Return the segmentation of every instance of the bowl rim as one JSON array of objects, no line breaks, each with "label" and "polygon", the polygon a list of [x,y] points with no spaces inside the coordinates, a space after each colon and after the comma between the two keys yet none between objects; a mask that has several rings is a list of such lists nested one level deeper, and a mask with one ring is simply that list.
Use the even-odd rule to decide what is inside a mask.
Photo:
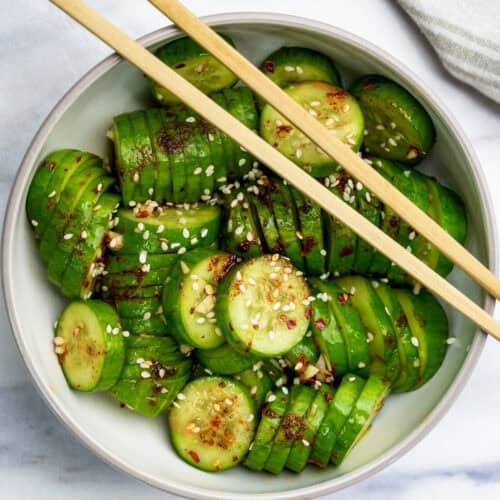
[{"label": "bowl rim", "polygon": [[[208,499],[289,499],[323,495],[340,490],[363,480],[393,463],[411,449],[431,431],[452,405],[468,381],[485,345],[486,335],[476,332],[465,360],[450,387],[422,424],[417,427],[404,439],[387,450],[373,461],[342,476],[309,486],[281,492],[242,494],[234,492],[209,490],[155,477],[138,471],[114,455],[80,427],[78,423],[61,409],[49,387],[44,381],[33,360],[29,357],[13,295],[14,286],[11,266],[16,219],[31,170],[50,132],[68,108],[90,85],[124,59],[114,52],[92,68],[70,88],[54,107],[40,127],[30,144],[21,162],[8,199],[2,237],[2,282],[5,303],[9,320],[18,348],[38,391],[50,409],[83,444],[111,466],[164,491],[193,498]],[[321,33],[358,48],[386,65],[409,81],[438,113],[448,128],[462,145],[468,163],[473,171],[478,188],[487,236],[488,266],[497,275],[497,230],[493,220],[493,206],[486,179],[472,145],[459,124],[440,99],[429,90],[415,73],[395,57],[362,37],[328,24],[303,17],[285,14],[247,11],[210,15],[202,18],[206,23],[220,27],[253,23],[298,28]],[[138,38],[139,43],[147,47],[181,32],[174,26],[170,25]],[[484,309],[492,315],[495,302],[488,294],[484,301]]]}]

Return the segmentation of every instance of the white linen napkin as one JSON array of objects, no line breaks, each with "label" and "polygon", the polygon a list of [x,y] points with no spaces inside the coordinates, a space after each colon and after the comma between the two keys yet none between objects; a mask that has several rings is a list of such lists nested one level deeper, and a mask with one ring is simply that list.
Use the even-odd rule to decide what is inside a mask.
[{"label": "white linen napkin", "polygon": [[399,4],[409,15],[427,38],[435,50],[446,69],[457,78],[465,82],[496,101],[500,103],[500,0],[398,0]]}]

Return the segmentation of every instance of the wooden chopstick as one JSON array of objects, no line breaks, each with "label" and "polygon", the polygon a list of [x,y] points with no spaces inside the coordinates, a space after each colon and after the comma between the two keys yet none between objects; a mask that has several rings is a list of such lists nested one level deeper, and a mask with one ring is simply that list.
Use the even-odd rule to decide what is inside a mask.
[{"label": "wooden chopstick", "polygon": [[69,15],[138,68],[174,94],[182,101],[229,136],[235,140],[258,159],[271,168],[279,175],[291,183],[367,241],[437,295],[475,323],[485,332],[500,340],[500,324],[485,311],[436,273],[348,205],[338,198],[319,182],[284,156],[200,91],[159,60],[150,52],[106,20],[80,0],[50,0]]},{"label": "wooden chopstick", "polygon": [[403,194],[341,141],[258,69],[214,31],[188,10],[177,0],[148,0],[178,26],[182,30],[218,59],[244,82],[296,126],[325,152],[336,160],[342,167],[391,208],[413,228],[458,266],[462,268],[470,277],[496,298],[500,300],[500,280],[485,266],[423,211],[415,205]]}]

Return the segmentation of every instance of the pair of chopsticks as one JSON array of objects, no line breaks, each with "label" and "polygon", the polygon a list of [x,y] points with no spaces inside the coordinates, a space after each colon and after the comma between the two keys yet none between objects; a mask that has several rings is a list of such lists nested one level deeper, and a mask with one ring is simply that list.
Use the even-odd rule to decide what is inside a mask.
[{"label": "pair of chopsticks", "polygon": [[[50,0],[144,73],[172,92],[182,101],[233,139],[263,163],[296,187],[325,210],[342,222],[422,284],[479,326],[484,331],[500,341],[500,324],[474,302],[343,201],[338,198],[319,182],[283,155],[157,58],[150,52],[117,28],[80,0]],[[214,56],[291,122],[354,177],[405,220],[420,234],[496,298],[500,299],[500,281],[483,265],[433,220],[332,134],[320,123],[209,27],[188,10],[177,0],[149,0],[181,29]]]}]

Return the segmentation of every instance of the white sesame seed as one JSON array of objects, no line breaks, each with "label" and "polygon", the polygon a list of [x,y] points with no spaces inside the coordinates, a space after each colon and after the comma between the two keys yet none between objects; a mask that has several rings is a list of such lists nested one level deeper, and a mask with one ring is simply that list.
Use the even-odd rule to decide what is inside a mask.
[{"label": "white sesame seed", "polygon": [[38,221],[33,219],[31,222],[31,224],[35,227],[36,227],[40,224],[39,223]]},{"label": "white sesame seed", "polygon": [[196,118],[192,116],[188,117],[187,117],[185,121],[189,123],[193,123],[196,122]]},{"label": "white sesame seed", "polygon": [[66,342],[64,338],[59,336],[56,336],[53,340],[53,341],[56,346],[60,346],[65,344],[65,342]]},{"label": "white sesame seed", "polygon": [[417,337],[413,336],[411,339],[411,343],[416,347],[420,346],[419,345],[419,341]]},{"label": "white sesame seed", "polygon": [[201,167],[197,167],[193,172],[194,175],[200,175],[202,173],[203,169]]},{"label": "white sesame seed", "polygon": [[447,344],[450,345],[454,344],[457,341],[456,337],[449,337],[446,341]]},{"label": "white sesame seed", "polygon": [[177,399],[181,400],[185,400],[186,398],[184,394],[183,393],[179,393],[177,396]]},{"label": "white sesame seed", "polygon": [[145,264],[147,260],[147,251],[143,250],[142,250],[139,255],[139,261],[141,264]]},{"label": "white sesame seed", "polygon": [[150,372],[149,372],[145,370],[141,372],[141,378],[146,379],[152,378],[151,377],[151,376]]},{"label": "white sesame seed", "polygon": [[276,396],[275,395],[271,393],[268,397],[267,400],[267,402],[272,402],[276,400]]},{"label": "white sesame seed", "polygon": [[287,65],[284,68],[284,70],[287,72],[291,72],[295,71],[295,68],[293,66]]},{"label": "white sesame seed", "polygon": [[301,149],[297,149],[295,152],[295,155],[297,159],[300,159],[302,156],[302,151]]},{"label": "white sesame seed", "polygon": [[309,447],[310,445],[309,441],[308,441],[304,439],[302,439],[302,443],[305,447]]},{"label": "white sesame seed", "polygon": [[56,195],[56,191],[52,191],[48,196],[48,198],[52,198]]}]

